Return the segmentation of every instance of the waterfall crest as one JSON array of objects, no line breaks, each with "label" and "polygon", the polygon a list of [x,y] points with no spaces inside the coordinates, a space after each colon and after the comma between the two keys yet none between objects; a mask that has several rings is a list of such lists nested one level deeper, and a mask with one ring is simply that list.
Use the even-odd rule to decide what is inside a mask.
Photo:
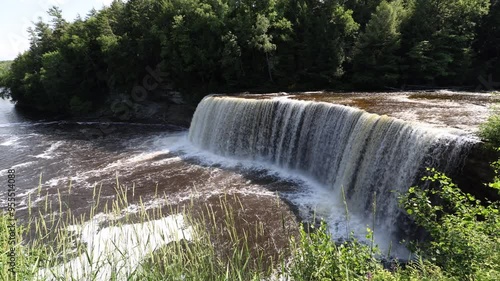
[{"label": "waterfall crest", "polygon": [[193,118],[188,138],[194,145],[219,155],[234,158],[267,162],[277,166],[312,178],[329,188],[340,193],[344,189],[349,205],[350,210],[369,214],[374,196],[376,193],[378,222],[388,226],[396,224],[398,211],[397,192],[405,192],[411,186],[417,183],[425,167],[435,167],[445,172],[452,172],[458,168],[474,142],[473,140],[433,128],[429,128],[390,117],[371,114],[361,110],[340,105],[318,102],[293,100],[285,98],[261,99],[249,99],[234,97],[208,96],[200,103]]}]

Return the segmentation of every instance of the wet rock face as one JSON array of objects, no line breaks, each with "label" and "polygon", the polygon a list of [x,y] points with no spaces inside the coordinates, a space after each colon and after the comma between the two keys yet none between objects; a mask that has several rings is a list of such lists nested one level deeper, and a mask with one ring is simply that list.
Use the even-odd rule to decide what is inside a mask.
[{"label": "wet rock face", "polygon": [[499,153],[484,143],[477,143],[471,150],[464,164],[463,169],[453,176],[454,180],[462,190],[473,195],[477,198],[484,200],[484,199],[493,200],[500,200],[500,195],[493,189],[487,188],[486,184],[491,182],[495,175],[494,171],[490,164],[500,158],[500,153]]},{"label": "wet rock face", "polygon": [[134,107],[132,114],[131,119],[141,121],[148,123],[162,123],[179,126],[185,128],[189,128],[191,121],[193,115],[196,107],[188,104],[176,104],[161,102],[146,102],[148,103],[139,104]]},{"label": "wet rock face", "polygon": [[143,123],[166,124],[177,126],[185,128],[189,128],[196,106],[189,104],[178,104],[165,101],[145,101],[138,103],[126,103],[120,104],[115,108],[111,107],[104,107],[96,113],[87,118],[94,120],[109,120],[125,122],[138,122]]}]

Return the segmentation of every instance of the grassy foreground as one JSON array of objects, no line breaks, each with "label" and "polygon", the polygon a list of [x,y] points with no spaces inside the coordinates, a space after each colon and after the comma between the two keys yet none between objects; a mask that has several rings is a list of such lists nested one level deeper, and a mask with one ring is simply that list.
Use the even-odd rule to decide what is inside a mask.
[{"label": "grassy foreground", "polygon": [[[500,218],[498,202],[481,202],[470,195],[462,192],[443,174],[431,170],[426,180],[436,183],[438,188],[426,191],[416,188],[401,196],[401,204],[420,226],[424,227],[431,237],[427,242],[410,246],[418,258],[403,266],[396,261],[384,266],[375,247],[361,243],[353,239],[340,244],[333,242],[324,223],[315,229],[292,231],[283,224],[282,234],[289,238],[288,244],[272,253],[257,242],[264,234],[263,222],[239,226],[234,202],[240,200],[235,196],[221,195],[218,206],[188,204],[182,208],[148,208],[142,202],[134,212],[127,212],[129,191],[117,182],[115,198],[111,201],[101,200],[99,187],[94,188],[94,202],[89,214],[76,216],[68,210],[63,214],[64,196],[71,195],[71,189],[58,193],[59,206],[54,206],[40,192],[28,201],[30,215],[26,223],[17,225],[13,232],[8,216],[0,215],[0,280],[298,280],[500,280]],[[15,274],[12,270],[12,255],[15,255]],[[500,182],[498,178],[491,185],[494,189]]]}]

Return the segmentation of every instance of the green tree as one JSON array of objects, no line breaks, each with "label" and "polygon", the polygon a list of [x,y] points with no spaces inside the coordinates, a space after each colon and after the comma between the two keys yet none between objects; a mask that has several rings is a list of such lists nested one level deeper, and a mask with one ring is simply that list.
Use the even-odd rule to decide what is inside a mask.
[{"label": "green tree", "polygon": [[48,11],[48,15],[51,16],[52,30],[54,38],[55,41],[59,41],[68,25],[68,22],[63,18],[62,11],[61,9],[55,6],[52,6]]},{"label": "green tree", "polygon": [[43,102],[43,106],[46,110],[54,112],[64,112],[67,110],[67,106],[69,102],[69,91],[74,85],[67,83],[72,81],[67,79],[69,74],[66,70],[71,69],[71,65],[67,63],[65,59],[59,51],[46,52],[42,57],[42,67],[40,70],[40,81],[43,88],[47,94]]},{"label": "green tree", "polygon": [[34,66],[36,62],[30,52],[25,52],[14,59],[9,72],[4,76],[3,81],[4,86],[10,90],[8,92],[13,101],[18,102],[21,104],[28,102],[34,107],[42,101],[41,96],[35,94],[42,88],[40,84],[39,76],[36,71],[37,70]]},{"label": "green tree", "polygon": [[226,56],[238,54],[238,47],[235,43],[234,33],[230,35],[224,24],[228,10],[228,6],[220,1],[203,1],[195,0],[183,1],[177,0],[168,5],[164,5],[158,30],[157,35],[161,42],[161,53],[162,71],[169,74],[175,82],[175,86],[186,92],[205,92],[215,89],[223,78],[220,74],[222,72],[221,59],[224,51],[226,63],[229,58]]},{"label": "green tree", "polygon": [[353,10],[353,16],[360,25],[363,30],[377,8],[382,0],[344,0],[344,6],[349,9]]},{"label": "green tree", "polygon": [[350,61],[355,40],[359,26],[353,17],[353,11],[345,7],[338,1],[292,0],[286,6],[286,16],[293,25],[293,33],[290,41],[282,45],[278,44],[277,55],[284,58],[287,62],[286,69],[287,76],[292,78],[290,83],[297,84],[313,85],[308,87],[325,87],[339,81],[345,72],[345,64]]},{"label": "green tree", "polygon": [[482,17],[488,13],[489,7],[489,0],[469,0],[465,1],[459,0],[442,1],[434,0],[415,0],[413,4],[412,15],[403,28],[403,44],[407,54],[406,66],[408,70],[407,75],[408,82],[413,83],[444,84],[461,84],[470,70],[473,55],[472,44],[476,37],[476,27],[481,21]]},{"label": "green tree", "polygon": [[[473,79],[476,84],[478,75],[496,74],[498,70],[498,0],[395,0],[158,0],[114,0],[108,8],[93,10],[72,22],[65,21],[59,8],[49,8],[50,23],[39,20],[30,30],[30,49],[16,59],[7,74],[3,75],[1,83],[18,103],[56,112],[73,112],[72,108],[91,109],[96,105],[107,106],[104,102],[110,97],[132,95],[137,86],[146,85],[149,92],[154,94],[174,88],[180,91],[190,100],[195,101],[210,92],[254,89],[279,90],[296,89],[343,88],[354,83],[357,87],[378,88],[407,83],[424,83],[433,85],[465,83]],[[161,73],[162,78],[152,72]]]},{"label": "green tree", "polygon": [[[496,0],[491,0],[491,5],[489,14],[483,18],[483,20],[479,26],[477,39],[475,42],[475,49],[477,53],[476,69],[487,81],[490,74],[493,81],[500,82],[500,1]],[[493,85],[488,85],[491,86],[485,88],[490,91]]]},{"label": "green tree", "polygon": [[242,72],[241,57],[241,48],[238,43],[238,39],[230,30],[228,33],[222,36],[223,48],[221,60],[221,67],[222,75],[225,82],[228,86],[232,86],[236,85],[243,74]]},{"label": "green tree", "polygon": [[358,87],[365,88],[373,88],[380,89],[386,86],[397,86],[400,76],[400,62],[401,58],[399,55],[401,40],[400,28],[406,14],[402,1],[398,1],[388,2],[384,0],[379,5],[366,26],[365,30],[360,36],[356,45],[356,54],[354,58],[353,77],[353,81]]},{"label": "green tree", "polygon": [[268,18],[264,15],[258,14],[256,20],[256,22],[253,28],[253,37],[251,43],[254,47],[261,51],[265,53],[267,65],[268,72],[270,81],[273,82],[273,79],[271,70],[272,68],[270,58],[271,53],[276,50],[276,45],[272,43],[272,39],[273,39],[272,35],[268,34],[270,26],[270,22]]},{"label": "green tree", "polygon": [[246,87],[253,86],[275,81],[275,73],[280,71],[281,56],[277,53],[278,45],[287,43],[293,27],[284,14],[286,1],[280,0],[270,0],[262,1],[248,0],[246,1],[229,1],[227,21],[226,27],[233,33],[241,50],[241,54],[240,58],[241,64],[240,86]]},{"label": "green tree", "polygon": [[30,46],[29,50],[19,56],[14,60],[9,73],[4,78],[4,84],[9,90],[12,100],[18,102],[20,105],[29,106],[33,108],[43,109],[47,103],[47,94],[41,82],[40,70],[42,66],[42,58],[45,53],[53,51],[56,47],[56,43],[53,39],[53,33],[49,26],[40,19],[34,24],[34,28],[29,28],[28,31],[30,35]]}]

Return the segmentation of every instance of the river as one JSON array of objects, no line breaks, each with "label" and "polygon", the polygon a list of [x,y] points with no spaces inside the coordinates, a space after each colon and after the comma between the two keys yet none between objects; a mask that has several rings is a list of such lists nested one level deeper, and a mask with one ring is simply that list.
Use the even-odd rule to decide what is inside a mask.
[{"label": "river", "polygon": [[[369,183],[371,176],[391,181],[381,174],[383,164],[388,176],[395,173],[389,167],[404,168],[385,156],[395,144],[402,149],[434,149],[435,153],[442,153],[432,139],[433,133],[416,130],[410,125],[384,117],[380,123],[375,115],[367,115],[343,108],[337,109],[324,105],[310,109],[310,101],[274,101],[263,107],[256,102],[234,102],[226,98],[216,111],[207,111],[218,104],[208,98],[195,117],[196,123],[190,136],[189,130],[163,124],[79,122],[41,119],[19,111],[8,101],[0,99],[0,178],[6,179],[7,169],[15,169],[16,181],[17,219],[22,224],[28,220],[28,204],[35,210],[42,207],[46,199],[55,204],[62,200],[64,204],[63,213],[69,209],[76,215],[87,213],[94,203],[93,194],[95,186],[101,187],[103,200],[112,199],[116,194],[117,182],[132,195],[125,211],[134,212],[140,203],[149,206],[180,206],[191,202],[217,204],[219,198],[228,195],[237,195],[243,204],[234,206],[245,221],[264,222],[273,243],[287,243],[288,239],[276,231],[284,218],[291,222],[310,220],[312,216],[326,219],[335,238],[342,239],[351,231],[363,238],[371,220],[364,207],[358,212],[351,212],[347,222],[344,202],[339,194],[340,186],[348,187],[355,183],[360,186],[352,189],[351,196],[371,199],[371,192],[379,187],[372,187],[370,193],[359,189]],[[357,118],[373,122],[359,130],[366,141],[358,144],[349,139],[356,128],[343,132],[337,141],[334,133],[346,126],[328,121],[331,114],[364,126]],[[399,244],[393,232],[375,228],[375,239],[382,249]],[[275,109],[288,118],[281,120],[270,112],[269,128],[261,131],[258,123],[263,113]],[[377,130],[391,130],[402,137],[387,138],[378,136],[373,144],[370,140]],[[330,172],[336,166],[354,172],[346,177],[344,173],[334,178]],[[266,143],[271,136],[280,140],[281,146],[275,153],[266,148],[277,144]],[[394,255],[407,255],[405,248],[394,246]],[[0,190],[0,204],[6,205],[6,188]],[[400,177],[398,181],[411,183],[416,174]],[[306,129],[311,132],[301,143],[299,137]],[[415,140],[406,144],[404,139],[412,139],[403,134],[415,135]],[[364,200],[356,199],[350,203],[368,205]],[[331,131],[326,132],[323,123],[333,125]],[[287,134],[296,132],[297,139],[288,139]],[[462,143],[455,141],[442,144],[447,149],[454,143]],[[425,164],[425,157],[411,156]],[[350,161],[354,154],[361,158],[354,162]],[[421,168],[419,163],[414,163],[407,167]],[[231,113],[233,117],[223,116],[222,112]],[[313,135],[321,135],[316,144]],[[388,147],[381,153],[376,147]],[[336,148],[342,142],[346,149]],[[297,157],[310,160],[293,160]],[[310,118],[308,112],[316,112]],[[319,147],[324,143],[332,146]],[[210,125],[202,125],[209,120]]]}]

